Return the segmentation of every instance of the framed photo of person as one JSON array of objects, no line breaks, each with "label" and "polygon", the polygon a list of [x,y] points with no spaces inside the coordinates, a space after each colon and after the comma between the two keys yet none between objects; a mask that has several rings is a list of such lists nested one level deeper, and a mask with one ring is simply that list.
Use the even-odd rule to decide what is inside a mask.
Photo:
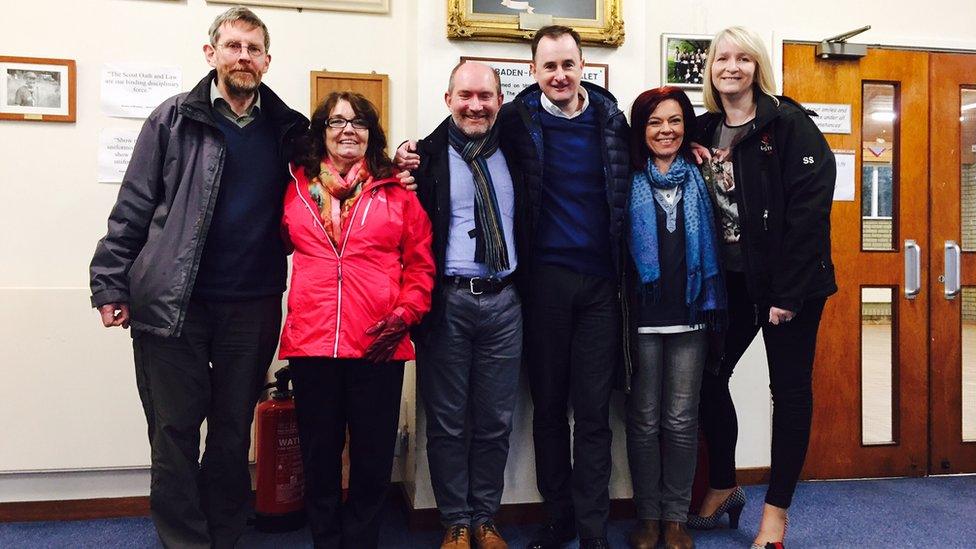
[{"label": "framed photo of person", "polygon": [[624,42],[624,25],[621,8],[621,0],[447,0],[448,11],[447,24],[447,37],[453,39],[466,39],[496,41],[517,41],[530,40],[537,29],[550,24],[564,25],[574,28],[580,35],[584,43],[593,45],[617,47]]},{"label": "framed photo of person", "polygon": [[662,34],[662,70],[661,85],[666,86],[670,85],[688,89],[702,89],[704,78],[705,63],[712,36],[703,35]]},{"label": "framed photo of person", "polygon": [[25,120],[49,122],[76,122],[76,65],[74,60],[0,56],[0,119],[13,120]]}]

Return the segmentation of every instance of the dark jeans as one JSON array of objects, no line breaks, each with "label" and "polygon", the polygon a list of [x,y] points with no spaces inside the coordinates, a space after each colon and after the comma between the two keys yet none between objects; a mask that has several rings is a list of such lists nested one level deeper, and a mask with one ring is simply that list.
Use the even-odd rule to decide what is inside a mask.
[{"label": "dark jeans", "polygon": [[[611,470],[611,432],[609,424],[609,406],[614,370],[621,351],[621,329],[620,306],[615,282],[607,278],[578,274],[564,268],[542,265],[534,271],[526,314],[526,343],[529,381],[534,405],[533,430],[538,488],[544,499],[549,519],[555,521],[575,521],[580,538],[605,537],[609,506],[609,482]],[[574,413],[573,448],[570,453],[570,436],[567,409],[571,403]]]},{"label": "dark jeans", "polygon": [[698,409],[702,374],[707,353],[707,336],[704,329],[689,332],[670,334],[638,334],[637,339],[639,361],[632,378],[632,388],[627,400],[627,449],[638,519],[686,522],[697,459]]},{"label": "dark jeans", "polygon": [[[293,378],[297,416],[304,469],[306,511],[315,548],[373,549],[377,547],[382,511],[390,483],[398,423],[404,367],[402,362],[373,363],[363,360],[316,358],[289,358],[289,365]],[[349,488],[346,501],[342,502],[341,455],[344,447],[347,427],[349,432],[350,458]]]},{"label": "dark jeans", "polygon": [[[163,545],[167,547],[232,547],[243,532],[249,512],[250,482],[248,463],[251,424],[257,400],[276,347],[281,320],[281,297],[272,297],[240,302],[215,302],[191,300],[180,337],[165,338],[134,331],[133,342],[137,385],[147,419],[152,461],[150,500],[152,518]],[[201,425],[205,418],[207,422],[206,445],[202,460],[198,462]]]},{"label": "dark jeans", "polygon": [[432,327],[427,344],[418,344],[418,378],[427,419],[427,449],[432,486],[442,522],[447,527],[458,524],[476,526],[493,518],[499,507],[504,486],[504,472],[507,461],[522,353],[522,322],[521,305],[515,288],[510,285],[500,292],[472,295],[468,288],[447,285],[441,289],[445,304],[444,316],[437,325]]},{"label": "dark jeans", "polygon": [[729,381],[736,364],[761,328],[767,357],[773,406],[771,465],[770,481],[765,502],[780,508],[789,508],[804,461],[809,441],[813,407],[812,372],[818,328],[826,298],[807,300],[792,321],[775,325],[768,324],[768,309],[758,310],[758,327],[756,323],[757,310],[747,294],[744,274],[729,271],[727,278],[729,309],[729,326],[725,341],[725,354],[718,374],[704,373],[702,387],[701,421],[708,445],[710,486],[718,490],[736,486],[734,459],[738,428],[734,405],[729,390]]}]

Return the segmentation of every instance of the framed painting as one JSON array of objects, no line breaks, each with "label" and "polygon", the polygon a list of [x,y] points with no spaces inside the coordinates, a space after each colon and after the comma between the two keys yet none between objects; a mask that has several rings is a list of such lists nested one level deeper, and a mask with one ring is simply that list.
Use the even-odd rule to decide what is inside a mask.
[{"label": "framed painting", "polygon": [[15,120],[27,120],[47,122],[76,122],[76,65],[74,60],[0,56],[0,119]]},{"label": "framed painting", "polygon": [[530,40],[537,29],[550,24],[557,24],[572,27],[579,33],[584,44],[617,47],[624,42],[624,25],[621,9],[621,0],[448,0],[447,38],[499,41],[517,41]]},{"label": "framed painting", "polygon": [[242,5],[249,5],[305,9],[375,13],[389,13],[389,0],[207,0],[211,3],[216,3]]},{"label": "framed painting", "polygon": [[702,89],[706,59],[712,36],[702,35],[662,34],[662,56],[661,65],[662,69],[661,86],[671,85],[689,89]]}]

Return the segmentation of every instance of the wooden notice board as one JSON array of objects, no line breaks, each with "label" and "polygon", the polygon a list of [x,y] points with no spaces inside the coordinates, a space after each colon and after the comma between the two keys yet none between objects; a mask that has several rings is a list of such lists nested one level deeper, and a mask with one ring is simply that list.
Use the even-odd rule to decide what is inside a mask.
[{"label": "wooden notice board", "polygon": [[350,91],[362,94],[375,105],[380,116],[381,125],[385,131],[389,133],[389,75],[373,73],[354,73],[319,71],[312,71],[310,75],[311,91],[310,95],[311,101],[310,114],[314,112],[316,108],[332,91]]}]

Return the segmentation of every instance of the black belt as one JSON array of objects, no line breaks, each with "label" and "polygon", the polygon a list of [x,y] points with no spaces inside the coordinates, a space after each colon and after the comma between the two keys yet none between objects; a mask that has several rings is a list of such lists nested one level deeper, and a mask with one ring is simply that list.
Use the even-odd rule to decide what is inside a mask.
[{"label": "black belt", "polygon": [[511,277],[501,278],[492,278],[453,276],[445,276],[444,280],[446,284],[451,285],[455,287],[467,289],[471,294],[476,295],[487,293],[498,293],[511,284]]}]

